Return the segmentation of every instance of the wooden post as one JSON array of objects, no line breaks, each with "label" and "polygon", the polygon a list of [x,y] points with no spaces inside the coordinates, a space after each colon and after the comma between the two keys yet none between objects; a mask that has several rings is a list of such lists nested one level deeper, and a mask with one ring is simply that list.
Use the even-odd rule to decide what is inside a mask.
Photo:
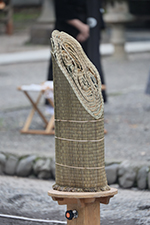
[{"label": "wooden post", "polygon": [[108,191],[96,192],[65,192],[52,190],[48,192],[48,195],[51,196],[54,201],[58,201],[59,206],[60,205],[67,205],[67,210],[76,210],[78,213],[78,217],[74,219],[70,220],[67,220],[67,225],[100,225],[100,203],[104,204],[108,204],[111,197],[113,197],[118,192],[116,188],[112,188]]},{"label": "wooden post", "polygon": [[69,225],[100,225],[100,205],[99,201],[95,199],[95,201],[90,203],[83,203],[83,206],[79,204],[72,204],[74,203],[67,204],[67,210],[72,210],[76,209],[78,213],[78,218],[72,220],[68,220],[67,223]]}]

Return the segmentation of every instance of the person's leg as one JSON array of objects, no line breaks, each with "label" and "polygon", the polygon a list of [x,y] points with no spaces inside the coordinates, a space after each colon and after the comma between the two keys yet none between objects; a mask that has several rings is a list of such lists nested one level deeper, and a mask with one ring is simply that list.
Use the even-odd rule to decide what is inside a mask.
[{"label": "person's leg", "polygon": [[[101,56],[99,56],[99,65],[98,69],[100,76],[102,85],[106,86],[105,85],[105,80],[103,71],[101,63]],[[102,89],[102,92],[104,103],[108,102],[107,101],[107,97],[106,90],[104,89]]]},{"label": "person's leg", "polygon": [[51,81],[53,80],[53,76],[52,65],[52,58],[50,58],[49,66],[48,71],[47,81],[48,80],[52,80]]},{"label": "person's leg", "polygon": [[[48,70],[47,80],[53,81],[53,75],[52,62],[52,58],[50,57],[49,65]],[[49,102],[46,98],[45,103],[45,105],[49,105]]]},{"label": "person's leg", "polygon": [[[92,63],[94,64],[98,71],[99,72],[102,85],[105,85],[105,79],[102,67],[101,61],[101,57],[99,49],[99,45],[100,37],[95,37],[92,39],[92,35],[91,34],[91,39],[94,41],[92,43],[90,39],[89,41],[88,50],[88,54],[87,54]],[[107,97],[106,90],[103,89],[102,91],[103,99],[106,104],[107,101]]]}]

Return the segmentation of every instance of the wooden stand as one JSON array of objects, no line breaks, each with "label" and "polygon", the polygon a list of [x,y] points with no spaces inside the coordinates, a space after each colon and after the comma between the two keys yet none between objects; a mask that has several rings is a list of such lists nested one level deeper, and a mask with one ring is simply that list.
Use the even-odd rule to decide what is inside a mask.
[{"label": "wooden stand", "polygon": [[111,198],[116,194],[118,193],[117,189],[113,188],[112,187],[109,191],[95,192],[64,192],[52,190],[48,191],[48,195],[51,196],[54,201],[58,201],[59,206],[60,205],[67,205],[67,210],[77,210],[79,216],[75,219],[69,220],[67,221],[67,225],[100,225],[100,203],[104,204],[108,204],[110,199]]},{"label": "wooden stand", "polygon": [[[23,92],[26,96],[30,102],[32,106],[31,112],[30,112],[22,129],[20,132],[24,134],[34,134],[49,135],[53,135],[55,133],[54,128],[54,115],[52,116],[51,117],[49,121],[47,121],[47,120],[42,112],[39,110],[38,105],[39,102],[43,94],[45,93],[46,89],[42,89],[42,85],[39,89],[39,94],[35,103],[31,97],[28,92],[30,91],[34,91],[34,88],[33,90],[31,89],[28,90],[28,88],[22,88],[22,86],[17,88],[19,89],[17,90],[23,91]],[[45,130],[37,130],[29,129],[30,126],[34,115],[35,113],[36,110],[37,112],[45,124]],[[54,103],[51,98],[47,98],[47,99],[52,107],[54,107]],[[30,85],[29,86],[30,88]]]}]

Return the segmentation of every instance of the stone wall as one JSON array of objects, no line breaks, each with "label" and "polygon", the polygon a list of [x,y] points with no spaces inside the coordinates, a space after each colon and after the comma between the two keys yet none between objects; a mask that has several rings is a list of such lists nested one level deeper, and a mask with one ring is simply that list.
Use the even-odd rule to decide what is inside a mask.
[{"label": "stone wall", "polygon": [[[9,154],[0,153],[0,175],[7,175],[25,177],[30,177],[42,179],[55,179],[55,160],[51,158],[40,158],[35,155],[25,155],[21,157],[15,155]],[[149,163],[145,162],[141,163],[142,162],[136,162],[125,161],[121,162],[106,162],[106,171],[108,182],[109,185],[118,183],[120,187],[125,188],[129,188],[136,187],[141,190],[145,189],[149,189],[150,191],[150,161]]]}]

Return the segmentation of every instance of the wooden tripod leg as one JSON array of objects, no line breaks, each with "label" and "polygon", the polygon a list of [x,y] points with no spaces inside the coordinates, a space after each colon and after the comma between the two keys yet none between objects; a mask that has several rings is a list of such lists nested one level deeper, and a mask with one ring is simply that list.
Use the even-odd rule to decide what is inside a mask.
[{"label": "wooden tripod leg", "polygon": [[54,115],[53,115],[50,120],[46,128],[45,133],[48,134],[54,134],[55,133],[53,129],[54,127]]},{"label": "wooden tripod leg", "polygon": [[41,118],[42,118],[46,125],[48,124],[48,122],[42,112],[38,109],[37,105],[40,99],[42,94],[42,90],[39,95],[40,96],[39,100],[38,99],[36,103],[34,103],[32,99],[26,91],[24,91],[24,92],[32,104],[34,108],[39,114]]},{"label": "wooden tripod leg", "polygon": [[49,98],[47,99],[52,107],[54,107],[54,102]]},{"label": "wooden tripod leg", "polygon": [[[23,128],[21,131],[23,134],[23,132],[27,132],[31,123],[33,117],[36,110],[35,107],[33,107],[29,115],[28,116]],[[40,93],[35,104],[37,105],[39,102],[42,95],[42,92],[40,92]],[[24,91],[24,92],[27,96],[27,92]]]}]

